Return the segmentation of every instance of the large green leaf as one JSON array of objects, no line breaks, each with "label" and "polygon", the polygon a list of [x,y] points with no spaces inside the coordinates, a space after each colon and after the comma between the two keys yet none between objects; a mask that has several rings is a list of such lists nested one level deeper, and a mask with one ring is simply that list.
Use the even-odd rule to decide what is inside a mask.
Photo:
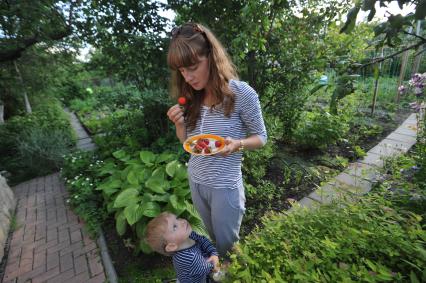
[{"label": "large green leaf", "polygon": [[164,162],[168,162],[173,160],[176,159],[176,155],[171,153],[162,153],[158,156],[157,161],[159,163]]},{"label": "large green leaf", "polygon": [[166,166],[166,172],[170,177],[174,177],[175,173],[176,172],[179,165],[180,165],[178,161],[177,160],[173,160],[175,161],[169,162]]},{"label": "large green leaf", "polygon": [[148,254],[152,252],[152,250],[148,244],[147,244],[143,238],[141,238],[139,242],[140,249],[145,253]]},{"label": "large green leaf", "polygon": [[114,205],[115,208],[124,207],[131,205],[139,201],[140,198],[138,198],[139,192],[138,190],[134,188],[129,188],[131,189],[127,189],[120,193],[115,200]]},{"label": "large green leaf", "polygon": [[139,183],[144,183],[147,179],[152,174],[151,170],[147,168],[145,168],[141,169],[138,173]]},{"label": "large green leaf", "polygon": [[193,205],[189,201],[185,201],[185,205],[186,209],[191,216],[196,218],[200,219],[200,216],[198,212]]},{"label": "large green leaf", "polygon": [[125,216],[122,210],[116,214],[116,227],[117,233],[121,236],[125,234],[127,226],[127,221]]},{"label": "large green leaf", "polygon": [[112,155],[116,158],[124,162],[128,161],[130,157],[124,150],[119,150],[112,153]]},{"label": "large green leaf", "polygon": [[176,170],[174,178],[178,179],[179,180],[187,180],[187,167],[181,164],[180,163]]},{"label": "large green leaf", "polygon": [[140,159],[144,162],[144,164],[150,167],[150,166],[154,165],[155,160],[156,158],[155,154],[150,151],[141,151],[139,155],[140,155]]},{"label": "large green leaf", "polygon": [[183,197],[189,194],[190,192],[189,187],[176,187],[173,191],[174,194],[178,196],[182,196]]},{"label": "large green leaf", "polygon": [[165,190],[163,188],[162,181],[154,178],[150,178],[145,182],[145,186],[152,191],[160,194],[164,194],[165,192]]},{"label": "large green leaf", "polygon": [[98,174],[100,176],[111,175],[114,171],[118,170],[116,168],[116,165],[112,162],[106,162],[101,168]]},{"label": "large green leaf", "polygon": [[158,179],[161,180],[165,180],[166,178],[165,170],[164,167],[159,167],[155,169],[152,173],[152,178]]},{"label": "large green leaf", "polygon": [[347,15],[347,19],[344,25],[341,29],[340,32],[343,33],[350,33],[354,28],[356,23],[356,19],[360,8],[361,7],[357,6],[351,9],[350,9]]},{"label": "large green leaf", "polygon": [[136,203],[126,207],[124,210],[124,214],[129,224],[132,225],[139,221],[143,216],[144,215],[142,206],[140,204]]},{"label": "large green leaf", "polygon": [[176,215],[179,215],[185,211],[186,207],[185,201],[181,198],[180,198],[175,195],[170,195],[170,197],[169,201],[172,208],[173,208]]},{"label": "large green leaf", "polygon": [[96,190],[100,190],[104,192],[105,194],[109,196],[116,192],[121,188],[122,184],[123,183],[119,180],[110,178],[112,179],[108,179],[108,180],[97,187]]},{"label": "large green leaf", "polygon": [[158,216],[161,212],[161,208],[160,207],[157,203],[153,202],[147,202],[141,204],[141,207],[143,215],[150,217],[154,217]]},{"label": "large green leaf", "polygon": [[127,180],[130,184],[135,185],[139,185],[139,171],[137,171],[134,169],[130,170],[130,171],[127,176]]}]

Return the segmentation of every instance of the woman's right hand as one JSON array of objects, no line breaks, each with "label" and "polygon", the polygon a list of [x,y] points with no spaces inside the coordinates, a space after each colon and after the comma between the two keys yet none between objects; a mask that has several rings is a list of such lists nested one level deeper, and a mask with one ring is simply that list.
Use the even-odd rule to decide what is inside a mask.
[{"label": "woman's right hand", "polygon": [[169,109],[167,113],[168,118],[176,125],[174,126],[183,126],[184,124],[184,113],[182,108],[178,103],[170,108]]}]

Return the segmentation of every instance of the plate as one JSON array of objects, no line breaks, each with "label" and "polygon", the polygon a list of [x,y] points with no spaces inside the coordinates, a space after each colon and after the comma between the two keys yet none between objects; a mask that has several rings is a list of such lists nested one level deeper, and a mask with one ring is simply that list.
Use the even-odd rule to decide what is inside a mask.
[{"label": "plate", "polygon": [[202,134],[193,136],[187,138],[183,144],[184,150],[194,155],[205,156],[216,154],[223,150],[225,146],[225,139],[220,136],[209,134]]}]

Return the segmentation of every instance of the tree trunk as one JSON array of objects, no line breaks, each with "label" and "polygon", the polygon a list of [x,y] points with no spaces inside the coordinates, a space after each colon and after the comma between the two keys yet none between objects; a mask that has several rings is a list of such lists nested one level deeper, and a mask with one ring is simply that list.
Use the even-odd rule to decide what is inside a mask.
[{"label": "tree trunk", "polygon": [[4,105],[2,104],[0,104],[0,124],[4,124]]},{"label": "tree trunk", "polygon": [[18,75],[18,78],[21,84],[23,92],[25,104],[26,112],[28,113],[32,113],[31,105],[30,104],[27,93],[25,87],[25,85],[21,74],[15,59],[14,63],[15,69]]},{"label": "tree trunk", "polygon": [[[413,64],[412,73],[411,71],[411,76],[413,76],[416,72],[417,74],[420,64],[423,53],[422,51],[421,53],[416,56],[415,56]],[[421,31],[421,22],[423,21],[418,20],[417,22],[416,35],[420,35]],[[423,49],[424,47],[424,45],[420,45],[416,50],[416,52]]]}]

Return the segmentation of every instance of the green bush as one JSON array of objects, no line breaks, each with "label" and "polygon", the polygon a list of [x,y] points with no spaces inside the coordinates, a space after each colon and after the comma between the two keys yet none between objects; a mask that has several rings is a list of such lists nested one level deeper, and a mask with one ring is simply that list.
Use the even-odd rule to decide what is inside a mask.
[{"label": "green bush", "polygon": [[243,176],[246,182],[255,185],[261,183],[267,171],[267,168],[271,160],[274,156],[277,148],[276,141],[282,138],[282,127],[283,123],[279,119],[268,114],[269,113],[264,113],[265,126],[266,126],[268,135],[268,139],[266,145],[260,149],[253,151],[245,151],[242,166]]},{"label": "green bush", "polygon": [[65,182],[69,193],[69,197],[67,201],[73,208],[76,213],[84,220],[89,232],[93,235],[97,235],[106,217],[106,212],[103,206],[103,200],[101,192],[94,189],[100,184],[101,180],[97,175],[99,168],[103,166],[103,161],[99,159],[97,155],[92,152],[81,151],[77,151],[64,156],[64,163],[61,169],[61,175]]},{"label": "green bush", "polygon": [[[55,99],[41,99],[34,108],[32,113],[21,116],[15,116],[9,119],[2,125],[0,125],[0,171],[5,170],[11,173],[11,183],[17,182],[43,174],[47,174],[56,169],[60,162],[58,157],[67,152],[67,148],[74,143],[76,138],[70,126],[67,114],[63,112],[60,103]],[[46,161],[46,168],[37,168],[37,164],[42,164]],[[61,144],[57,146],[53,142],[58,142]]]},{"label": "green bush", "polygon": [[314,210],[297,209],[290,214],[272,214],[263,219],[264,228],[256,230],[245,238],[244,243],[239,244],[231,258],[231,264],[228,270],[228,282],[381,282],[385,281],[400,282],[424,282],[426,278],[424,267],[426,263],[426,234],[419,223],[420,217],[410,212],[400,212],[390,207],[391,203],[379,195],[371,195],[355,203],[343,202],[322,206]]},{"label": "green bush", "polygon": [[156,154],[150,151],[140,151],[130,154],[123,150],[113,152],[114,158],[105,161],[98,175],[104,180],[96,189],[102,192],[108,213],[115,218],[117,233],[121,236],[128,235],[135,243],[136,251],[150,252],[150,248],[144,241],[145,228],[149,221],[164,211],[169,211],[188,220],[195,231],[204,233],[204,227],[199,216],[191,202],[189,186],[187,176],[187,168],[177,160],[176,155],[168,153]]},{"label": "green bush", "polygon": [[35,175],[40,175],[47,174],[55,170],[58,170],[62,164],[63,158],[64,155],[69,153],[72,144],[70,143],[69,132],[65,132],[61,130],[55,130],[34,128],[21,133],[20,133],[15,142],[17,147],[17,158],[19,158],[21,164],[25,164],[26,169],[31,171]]},{"label": "green bush", "polygon": [[297,145],[303,148],[310,148],[319,149],[335,143],[346,136],[349,129],[349,126],[344,115],[335,115],[331,114],[326,111],[319,109],[318,111],[310,112],[304,112],[294,133],[293,137]]}]

